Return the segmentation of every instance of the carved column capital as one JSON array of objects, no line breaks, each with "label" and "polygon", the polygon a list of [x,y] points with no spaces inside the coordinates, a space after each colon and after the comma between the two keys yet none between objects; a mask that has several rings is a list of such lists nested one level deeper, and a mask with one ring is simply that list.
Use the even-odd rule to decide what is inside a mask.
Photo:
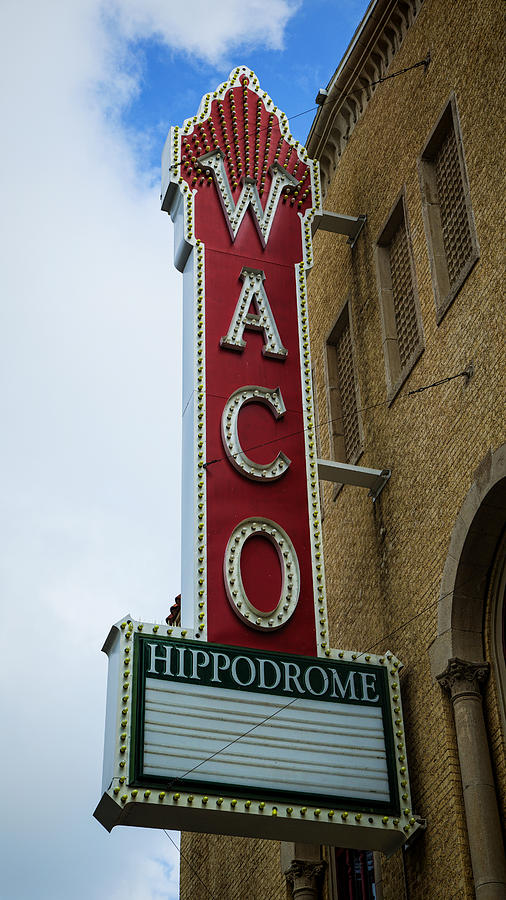
[{"label": "carved column capital", "polygon": [[486,681],[488,676],[490,667],[487,662],[471,662],[457,658],[453,658],[449,660],[447,667],[444,672],[437,676],[437,680],[440,684],[450,695],[453,700],[463,695],[476,694],[481,696],[480,689],[480,684]]},{"label": "carved column capital", "polygon": [[302,895],[302,897],[317,897],[317,885],[319,880],[324,874],[326,863],[322,860],[314,862],[303,860],[293,860],[289,868],[285,873],[286,879],[292,887],[294,894],[294,899]]}]

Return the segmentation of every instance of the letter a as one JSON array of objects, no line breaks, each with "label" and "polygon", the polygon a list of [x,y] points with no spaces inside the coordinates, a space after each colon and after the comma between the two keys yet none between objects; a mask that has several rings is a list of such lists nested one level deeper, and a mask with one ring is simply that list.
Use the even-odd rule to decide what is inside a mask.
[{"label": "letter a", "polygon": [[[243,281],[243,286],[226,336],[221,338],[220,346],[226,349],[242,351],[247,345],[242,335],[245,329],[263,332],[264,344],[261,352],[265,357],[283,359],[287,356],[287,351],[282,344],[263,283],[266,274],[261,270],[244,267],[241,272],[240,276]],[[249,309],[253,302],[256,312],[250,314]]]}]

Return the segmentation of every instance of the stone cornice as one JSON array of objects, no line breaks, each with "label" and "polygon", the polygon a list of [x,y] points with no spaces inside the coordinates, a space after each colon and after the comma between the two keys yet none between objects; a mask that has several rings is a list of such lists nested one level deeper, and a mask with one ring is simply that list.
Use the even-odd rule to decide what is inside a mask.
[{"label": "stone cornice", "polygon": [[385,75],[408,30],[416,18],[423,0],[376,0],[369,7],[353,38],[345,55],[328,86],[328,95],[318,112],[312,125],[306,145],[310,156],[319,160],[320,165],[322,189],[324,195],[355,125],[363,113],[377,86],[373,83]]}]

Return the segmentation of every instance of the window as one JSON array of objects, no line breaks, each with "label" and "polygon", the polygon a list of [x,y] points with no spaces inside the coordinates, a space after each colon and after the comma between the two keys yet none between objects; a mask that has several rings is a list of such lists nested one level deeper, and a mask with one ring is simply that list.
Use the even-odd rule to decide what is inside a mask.
[{"label": "window", "polygon": [[362,449],[362,431],[359,410],[357,382],[354,361],[351,325],[349,313],[349,304],[347,301],[326,343],[328,386],[329,414],[332,452],[335,460],[352,464],[356,463]]},{"label": "window", "polygon": [[440,322],[479,257],[479,250],[472,210],[455,97],[452,96],[428,140],[419,160],[419,169],[423,203],[424,221],[428,244],[438,324]]},{"label": "window", "polygon": [[365,850],[361,851],[357,850],[329,847],[329,865],[330,897],[334,900],[375,900],[376,895],[373,852]]},{"label": "window", "polygon": [[423,349],[423,337],[420,311],[416,286],[415,272],[406,214],[404,192],[401,192],[376,243],[375,254],[382,324],[388,399],[393,400],[415,364]]}]

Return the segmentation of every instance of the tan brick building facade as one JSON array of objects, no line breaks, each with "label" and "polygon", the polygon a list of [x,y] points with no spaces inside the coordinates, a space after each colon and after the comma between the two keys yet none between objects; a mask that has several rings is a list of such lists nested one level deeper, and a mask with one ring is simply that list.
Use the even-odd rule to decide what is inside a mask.
[{"label": "tan brick building facade", "polygon": [[[498,0],[378,0],[370,6],[345,57],[333,77],[308,139],[309,154],[320,159],[326,210],[368,218],[352,248],[343,236],[320,229],[314,239],[314,267],[310,280],[311,346],[319,421],[320,457],[392,471],[392,476],[374,503],[363,488],[321,482],[331,646],[395,653],[406,664],[401,677],[414,811],[428,824],[407,849],[375,863],[376,897],[395,900],[506,897],[506,877],[502,840],[506,799],[504,623],[506,495],[504,221],[504,142],[500,133],[504,95],[504,4]],[[182,839],[181,898],[203,900],[210,895],[228,900],[339,897],[339,863],[330,849],[284,846],[269,842],[186,834]],[[380,80],[407,68],[399,77]]]}]

